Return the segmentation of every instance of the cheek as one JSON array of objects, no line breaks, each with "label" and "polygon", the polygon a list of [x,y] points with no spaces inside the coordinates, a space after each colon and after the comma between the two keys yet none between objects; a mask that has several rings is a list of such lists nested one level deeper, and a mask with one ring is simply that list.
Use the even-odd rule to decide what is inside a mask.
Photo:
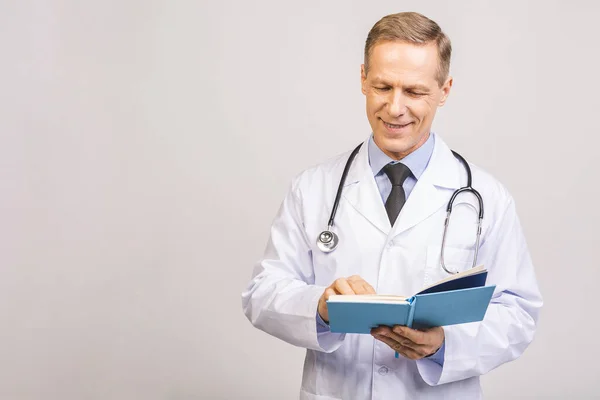
[{"label": "cheek", "polygon": [[377,96],[371,96],[367,98],[367,109],[370,114],[372,114],[380,110],[385,102],[380,98]]},{"label": "cheek", "polygon": [[433,110],[430,103],[427,101],[418,101],[413,104],[411,108],[412,113],[414,117],[415,117],[420,121],[427,121],[433,117]]}]

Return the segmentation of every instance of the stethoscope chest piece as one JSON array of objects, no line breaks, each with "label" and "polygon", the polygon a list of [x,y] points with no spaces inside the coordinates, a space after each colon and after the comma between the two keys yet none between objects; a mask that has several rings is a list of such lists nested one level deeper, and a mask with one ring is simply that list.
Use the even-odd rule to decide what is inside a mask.
[{"label": "stethoscope chest piece", "polygon": [[339,240],[338,236],[333,232],[329,230],[325,230],[320,233],[317,239],[317,247],[325,253],[329,253],[335,250],[337,247]]}]

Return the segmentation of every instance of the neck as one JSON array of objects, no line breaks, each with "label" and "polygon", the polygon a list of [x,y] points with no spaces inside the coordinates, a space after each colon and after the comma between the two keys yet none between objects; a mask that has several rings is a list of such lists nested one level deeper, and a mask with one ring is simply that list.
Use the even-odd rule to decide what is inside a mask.
[{"label": "neck", "polygon": [[419,148],[430,138],[430,134],[429,132],[423,136],[414,146],[405,151],[401,152],[395,152],[388,150],[384,148],[378,143],[376,137],[373,138],[376,145],[389,157],[397,161],[401,160]]}]

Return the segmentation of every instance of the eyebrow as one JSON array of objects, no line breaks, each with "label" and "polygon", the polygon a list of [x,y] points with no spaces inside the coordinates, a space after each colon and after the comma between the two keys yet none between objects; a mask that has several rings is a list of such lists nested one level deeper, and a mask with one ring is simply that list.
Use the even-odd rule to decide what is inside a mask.
[{"label": "eyebrow", "polygon": [[405,87],[405,89],[411,89],[423,92],[429,92],[430,90],[428,86],[417,84],[415,85],[410,85]]},{"label": "eyebrow", "polygon": [[[428,92],[430,91],[429,87],[426,86],[421,84],[414,84],[412,85],[408,85],[404,86],[403,84],[403,89],[408,90],[415,90],[419,91]],[[389,84],[386,80],[378,77],[379,78],[374,78],[373,83],[377,85],[378,84],[390,86],[394,86]]]}]

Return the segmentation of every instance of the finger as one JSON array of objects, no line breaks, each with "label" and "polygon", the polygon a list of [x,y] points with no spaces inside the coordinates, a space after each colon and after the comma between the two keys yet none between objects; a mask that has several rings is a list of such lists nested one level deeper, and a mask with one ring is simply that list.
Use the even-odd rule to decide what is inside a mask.
[{"label": "finger", "polygon": [[423,356],[412,349],[404,346],[389,337],[383,336],[375,336],[376,339],[386,343],[389,347],[403,356],[412,360],[415,360],[423,358]]},{"label": "finger", "polygon": [[328,310],[327,301],[329,297],[336,294],[334,290],[330,288],[326,288],[324,293],[322,297],[319,301],[318,308],[318,312],[324,322],[328,323],[329,321]]},{"label": "finger", "polygon": [[375,289],[368,283],[369,282],[363,281],[363,287],[365,291],[365,294],[376,294],[376,293]]},{"label": "finger", "polygon": [[403,326],[399,325],[395,325],[394,327],[385,326],[381,326],[372,329],[372,333],[375,334],[389,337],[395,340],[400,343],[411,340],[397,333]]},{"label": "finger", "polygon": [[396,353],[397,352],[406,358],[413,360],[419,360],[425,357],[424,356],[424,355],[414,351],[411,348],[400,345],[400,347],[396,349]]},{"label": "finger", "polygon": [[362,285],[363,279],[358,275],[354,275],[347,278],[346,279],[351,288],[354,290],[356,294],[363,294],[363,290]]},{"label": "finger", "polygon": [[421,331],[410,328],[403,326],[398,325],[393,327],[393,332],[413,342],[413,343],[422,345],[425,344],[429,344],[431,341],[426,332]]},{"label": "finger", "polygon": [[326,302],[329,298],[329,297],[336,294],[335,290],[331,288],[327,288],[325,291],[325,297],[324,295]]},{"label": "finger", "polygon": [[352,295],[356,293],[354,291],[345,278],[339,278],[332,283],[332,287],[338,294],[347,295]]},{"label": "finger", "polygon": [[353,275],[347,279],[349,283],[357,295],[358,294],[374,294],[376,293],[373,287],[366,281],[361,277],[357,275]]},{"label": "finger", "polygon": [[390,331],[391,333],[391,328],[388,326],[384,326],[382,325],[371,329],[371,333],[374,337],[375,335],[384,336],[389,336]]},{"label": "finger", "polygon": [[398,343],[403,346],[411,349],[420,355],[424,356],[430,354],[432,347],[428,345],[423,345],[412,342],[411,340],[403,336],[397,334],[395,331],[399,326],[396,326],[387,333],[385,335]]},{"label": "finger", "polygon": [[360,280],[348,280],[348,282],[355,294],[360,295],[369,294],[369,292],[365,285],[364,286],[364,281]]},{"label": "finger", "polygon": [[395,350],[397,349],[395,348],[401,348],[401,345],[397,342],[390,338],[386,336],[380,335],[373,335],[375,339],[376,339],[386,344],[391,348]]}]

